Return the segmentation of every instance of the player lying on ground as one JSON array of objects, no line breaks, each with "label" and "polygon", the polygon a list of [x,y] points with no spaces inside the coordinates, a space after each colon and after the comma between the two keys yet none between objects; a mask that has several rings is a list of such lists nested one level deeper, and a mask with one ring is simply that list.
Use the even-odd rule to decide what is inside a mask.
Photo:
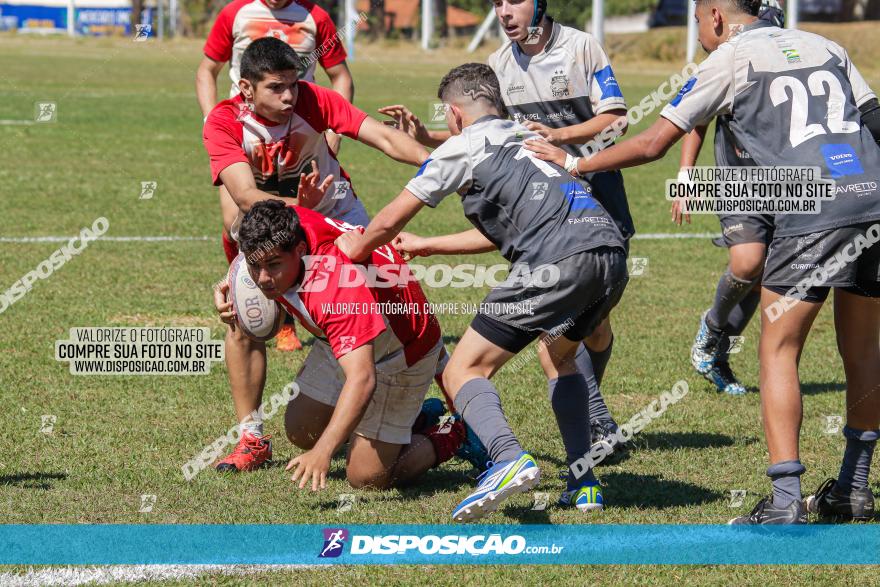
[{"label": "player lying on ground", "polygon": [[[291,460],[287,469],[295,469],[292,478],[301,487],[324,488],[333,454],[349,440],[346,473],[352,487],[384,488],[408,482],[463,450],[486,454],[475,437],[471,436],[457,415],[450,425],[429,422],[415,435],[412,430],[434,375],[443,345],[439,326],[417,281],[408,281],[404,287],[385,287],[340,280],[342,266],[351,263],[333,243],[344,231],[356,228],[304,208],[273,200],[256,202],[243,217],[239,233],[240,247],[247,260],[248,272],[265,296],[278,302],[317,338],[296,380],[300,392],[289,402],[285,416],[285,432],[292,443],[307,451]],[[372,253],[366,264],[387,267],[399,273],[406,262],[388,245]],[[228,285],[215,292],[215,305],[223,321],[234,326],[235,317],[225,296]],[[419,308],[414,312],[400,312],[398,308]]]},{"label": "player lying on ground", "polygon": [[[625,242],[612,218],[592,195],[588,182],[573,179],[563,168],[536,160],[523,147],[523,138],[540,136],[516,122],[500,118],[504,108],[498,81],[490,67],[480,64],[465,64],[450,71],[441,82],[438,95],[446,107],[446,120],[453,137],[437,148],[404,190],[377,215],[364,234],[348,232],[337,241],[353,261],[368,257],[375,248],[390,242],[424,205],[435,207],[444,197],[458,192],[466,215],[475,229],[445,238],[446,252],[475,253],[498,249],[513,265],[510,278],[490,292],[479,312],[458,343],[442,377],[456,408],[487,448],[495,465],[488,470],[475,491],[456,507],[452,517],[458,522],[479,518],[495,510],[502,500],[537,485],[541,473],[531,455],[523,449],[504,417],[498,392],[489,379],[508,361],[539,337],[538,357],[548,379],[550,399],[570,465],[590,452],[588,386],[574,359],[576,351],[619,300],[627,282]],[[603,509],[603,500],[592,470],[571,467],[560,503],[585,511]],[[538,277],[549,266],[559,278],[538,284]],[[546,191],[535,196],[534,183],[546,183]]]},{"label": "player lying on ground", "polygon": [[[233,98],[239,94],[240,66],[243,53],[253,40],[268,36],[274,36],[288,43],[300,57],[303,80],[313,82],[317,62],[323,67],[333,89],[349,102],[353,102],[354,83],[346,62],[346,51],[330,16],[320,7],[306,0],[234,0],[223,8],[212,26],[203,50],[204,55],[196,74],[196,94],[204,119],[216,105],[218,75],[228,62],[232,85],[229,97]],[[222,242],[230,264],[237,254],[237,247],[229,232],[238,214],[238,207],[222,184],[218,189],[222,218]],[[292,323],[285,325],[276,337],[278,350],[286,351],[299,350],[301,346]],[[337,156],[341,137],[328,129],[325,133],[330,151]]]},{"label": "player lying on ground", "polygon": [[[622,134],[627,129],[626,104],[608,58],[600,43],[590,34],[558,23],[546,14],[547,0],[494,0],[494,11],[508,41],[490,56],[487,62],[498,78],[505,107],[511,117],[576,157],[587,152],[583,145],[607,129],[613,128]],[[609,318],[602,321],[577,355],[577,361],[590,386],[590,414],[592,441],[612,453],[604,462],[614,462],[624,455],[625,443],[611,442],[618,428],[600,392],[604,374],[612,353],[614,336]],[[622,174],[615,170],[587,175],[595,196],[609,213],[628,242],[635,231],[627,200]],[[404,105],[381,107],[380,112],[392,116],[401,127],[427,146],[436,147],[451,136],[447,130],[429,131]]]},{"label": "player lying on ground", "polygon": [[[869,468],[880,425],[880,245],[875,244],[880,237],[880,150],[859,113],[873,110],[877,100],[841,46],[820,36],[796,30],[784,30],[755,18],[760,3],[747,0],[698,0],[696,10],[701,44],[712,54],[700,65],[697,75],[661,113],[661,119],[640,135],[577,163],[578,172],[634,166],[661,158],[684,134],[720,115],[729,115],[734,138],[760,166],[820,167],[824,177],[836,180],[836,200],[822,202],[820,214],[775,214],[775,229],[762,279],[761,305],[763,312],[759,358],[763,423],[771,464],[767,471],[773,486],[772,497],[761,499],[750,514],[732,520],[732,524],[805,523],[808,516],[801,498],[800,477],[805,470],[799,459],[799,435],[803,411],[797,367],[808,332],[831,288],[835,288],[835,329],[846,376],[847,426],[843,429],[847,442],[838,479],[827,481],[807,502],[808,509],[830,519],[861,519],[873,517],[874,499],[868,487]],[[560,161],[565,155],[546,143],[528,143],[545,160]],[[815,278],[817,267],[825,277]]]},{"label": "player lying on ground", "polygon": [[[362,203],[355,195],[349,177],[329,150],[323,132],[330,129],[368,145],[398,161],[418,166],[427,156],[427,150],[403,132],[387,127],[356,108],[334,91],[298,79],[300,60],[291,47],[275,38],[264,38],[253,42],[244,52],[241,62],[240,95],[217,105],[208,117],[204,129],[204,144],[209,154],[214,185],[224,185],[243,214],[257,201],[268,199],[294,201],[330,217],[365,226],[370,220]],[[251,414],[260,406],[265,378],[265,343],[253,341],[240,332],[229,329],[226,335],[226,361],[236,415],[242,429],[241,439],[232,454],[218,464],[219,470],[242,471],[258,467],[271,457],[271,444],[262,437],[262,422],[249,419]],[[308,190],[309,201],[294,200],[301,179],[308,172],[319,173],[320,190]],[[335,178],[334,189],[326,189]]]}]

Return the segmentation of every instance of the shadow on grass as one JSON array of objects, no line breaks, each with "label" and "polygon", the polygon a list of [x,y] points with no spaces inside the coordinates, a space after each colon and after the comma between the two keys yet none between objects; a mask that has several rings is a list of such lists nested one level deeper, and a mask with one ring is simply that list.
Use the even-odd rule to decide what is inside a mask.
[{"label": "shadow on grass", "polygon": [[754,444],[759,439],[752,437],[738,440],[726,435],[714,433],[690,432],[640,432],[632,441],[633,448],[640,450],[672,450],[680,448],[717,448],[731,446],[735,444]]},{"label": "shadow on grass", "polygon": [[[398,487],[392,490],[397,492],[395,499],[410,501],[422,501],[440,493],[455,492],[459,491],[463,488],[471,488],[475,486],[473,478],[470,477],[468,472],[439,468],[441,469],[432,469],[406,486]],[[370,500],[372,496],[380,496],[387,491],[380,490],[356,489],[349,487],[350,493],[356,495],[355,500]],[[318,507],[322,512],[336,510],[341,506],[337,496],[323,501]],[[332,477],[344,478],[344,472],[340,475],[331,473]]]},{"label": "shadow on grass", "polygon": [[804,395],[815,395],[823,393],[831,392],[846,391],[846,384],[842,383],[829,383],[801,383],[801,393]]},{"label": "shadow on grass", "polygon": [[22,473],[0,476],[0,486],[8,485],[30,489],[37,489],[48,490],[52,488],[51,482],[67,479],[68,475],[65,473],[48,473],[39,472],[35,473]]},{"label": "shadow on grass", "polygon": [[649,507],[661,509],[694,505],[711,502],[725,498],[724,494],[706,489],[697,485],[680,481],[663,479],[655,475],[645,475],[617,472],[602,474],[603,493],[612,507]]}]

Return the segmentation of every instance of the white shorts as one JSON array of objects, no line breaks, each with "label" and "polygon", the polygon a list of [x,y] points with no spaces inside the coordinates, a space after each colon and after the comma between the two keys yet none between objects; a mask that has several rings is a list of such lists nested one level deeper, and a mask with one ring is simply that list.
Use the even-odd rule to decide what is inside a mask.
[{"label": "white shorts", "polygon": [[[376,388],[364,415],[354,432],[366,438],[393,444],[407,445],[411,440],[411,431],[433,379],[443,345],[442,340],[424,357],[412,366],[406,365],[403,349],[395,337],[386,329],[374,342],[376,361]],[[325,405],[335,406],[345,381],[344,374],[328,343],[317,338],[296,380],[302,394]]]}]

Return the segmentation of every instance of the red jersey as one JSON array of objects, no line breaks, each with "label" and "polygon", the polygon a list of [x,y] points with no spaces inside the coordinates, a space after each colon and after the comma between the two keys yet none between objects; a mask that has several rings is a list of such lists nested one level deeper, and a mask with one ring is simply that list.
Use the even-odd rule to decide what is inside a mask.
[{"label": "red jersey", "polygon": [[240,76],[240,65],[242,54],[252,41],[269,36],[285,41],[297,52],[303,65],[302,80],[314,81],[315,62],[319,62],[325,70],[346,60],[346,52],[332,20],[326,11],[308,0],[293,0],[283,8],[272,10],[260,0],[234,0],[222,9],[210,32],[203,49],[205,56],[219,62],[229,62],[229,72],[232,83],[231,97],[237,95]]},{"label": "red jersey", "polygon": [[[387,329],[397,338],[403,348],[407,366],[411,366],[427,355],[439,343],[441,335],[439,322],[430,310],[425,295],[416,280],[407,280],[404,286],[379,287],[366,283],[358,284],[351,281],[347,284],[339,277],[344,266],[352,266],[350,259],[333,244],[336,238],[344,232],[360,228],[330,218],[298,206],[291,206],[297,213],[307,241],[309,258],[304,258],[305,270],[300,282],[276,300],[310,332],[328,340],[336,359],[371,341]],[[393,247],[386,245],[374,251],[366,264],[389,268],[393,274],[407,264]]]},{"label": "red jersey", "polygon": [[297,100],[290,118],[286,123],[274,123],[259,116],[248,108],[241,95],[221,102],[210,112],[203,129],[203,141],[209,156],[214,185],[221,185],[220,171],[237,162],[249,163],[258,188],[275,195],[295,197],[301,172],[309,172],[311,160],[316,160],[322,180],[331,174],[337,179],[314,210],[320,213],[337,218],[343,216],[354,207],[356,199],[349,178],[329,148],[323,134],[328,129],[356,140],[367,114],[355,107],[336,92],[306,81],[299,81]]}]

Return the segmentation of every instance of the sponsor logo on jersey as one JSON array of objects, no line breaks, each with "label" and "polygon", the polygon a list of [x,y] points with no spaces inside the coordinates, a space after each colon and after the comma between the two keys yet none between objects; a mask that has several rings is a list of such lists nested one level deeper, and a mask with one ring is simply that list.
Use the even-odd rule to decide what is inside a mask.
[{"label": "sponsor logo on jersey", "polygon": [[878,186],[877,182],[872,181],[866,182],[847,184],[836,183],[836,194],[856,193],[857,195],[862,196],[876,191]]},{"label": "sponsor logo on jersey", "polygon": [[821,151],[832,178],[836,179],[844,176],[862,174],[864,170],[859,159],[852,146],[848,144],[826,144],[821,146]]},{"label": "sponsor logo on jersey", "polygon": [[520,84],[518,85],[514,85],[508,86],[506,94],[510,96],[517,93],[525,93],[525,84]]},{"label": "sponsor logo on jersey", "polygon": [[697,81],[697,77],[691,77],[682,87],[678,93],[669,104],[673,107],[677,107],[681,101],[683,97],[691,91],[694,87]]},{"label": "sponsor logo on jersey", "polygon": [[782,51],[783,55],[786,57],[786,61],[790,64],[799,63],[801,62],[801,58],[797,49],[791,48],[783,48]]},{"label": "sponsor logo on jersey", "polygon": [[737,232],[743,230],[744,226],[742,223],[740,223],[727,227],[723,228],[723,234],[726,236],[734,232]]},{"label": "sponsor logo on jersey", "polygon": [[338,557],[342,554],[345,542],[349,536],[348,530],[340,528],[323,528],[324,540],[322,549],[318,556],[321,558],[334,558]]},{"label": "sponsor logo on jersey", "polygon": [[547,121],[570,120],[576,118],[576,115],[570,105],[563,105],[561,112],[556,112],[547,114],[546,119]]},{"label": "sponsor logo on jersey", "polygon": [[597,208],[597,202],[588,188],[578,182],[574,181],[561,185],[560,187],[571,205],[571,210],[582,210]]},{"label": "sponsor logo on jersey", "polygon": [[552,95],[557,98],[562,97],[570,96],[569,85],[569,78],[562,69],[556,69],[552,77],[550,87]]},{"label": "sponsor logo on jersey", "polygon": [[598,83],[601,90],[601,99],[605,99],[615,97],[622,98],[623,96],[610,64],[601,70],[595,73],[594,77]]}]

